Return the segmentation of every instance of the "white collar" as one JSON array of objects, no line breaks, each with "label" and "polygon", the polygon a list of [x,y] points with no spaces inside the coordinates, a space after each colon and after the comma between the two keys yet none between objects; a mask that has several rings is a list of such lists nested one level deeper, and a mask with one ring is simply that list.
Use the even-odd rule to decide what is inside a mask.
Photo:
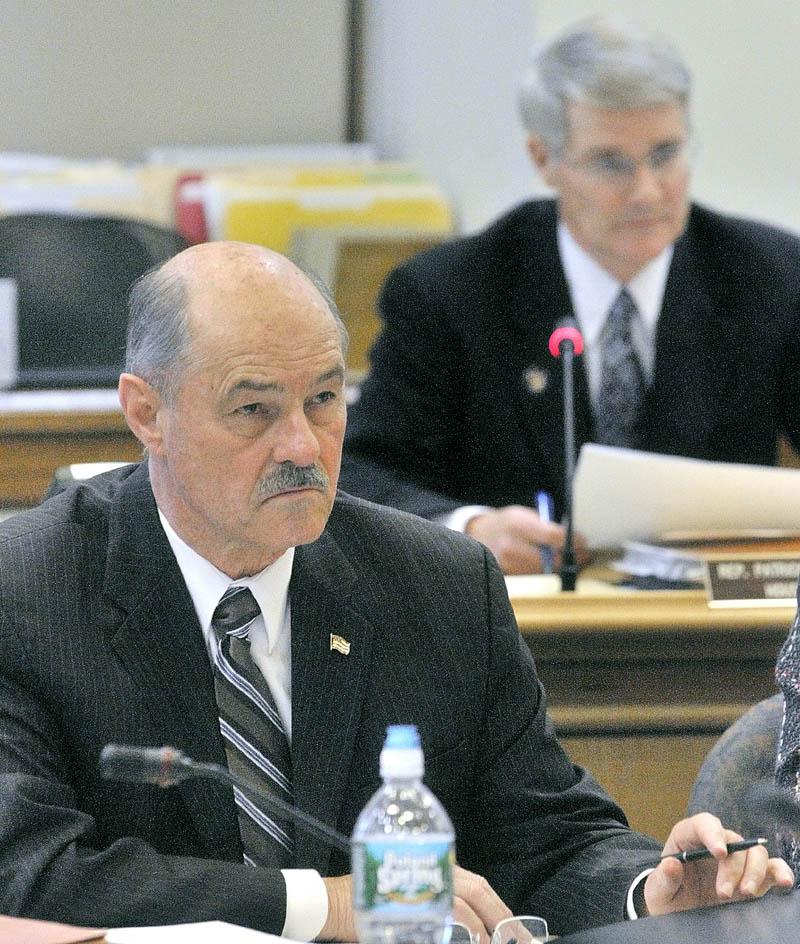
[{"label": "white collar", "polygon": [[[562,264],[570,292],[574,313],[588,347],[596,343],[608,312],[624,284],[613,277],[584,249],[577,242],[563,221],[559,221],[557,230],[558,246]],[[650,337],[654,337],[673,253],[672,243],[626,284],[636,304],[643,323]]]},{"label": "white collar", "polygon": [[268,640],[268,652],[272,652],[285,624],[284,618],[288,599],[288,589],[293,566],[294,548],[290,548],[274,562],[255,575],[234,581],[207,560],[201,556],[178,535],[159,509],[159,517],[191,597],[205,638],[208,638],[213,612],[226,589],[232,584],[249,587],[261,609]]}]

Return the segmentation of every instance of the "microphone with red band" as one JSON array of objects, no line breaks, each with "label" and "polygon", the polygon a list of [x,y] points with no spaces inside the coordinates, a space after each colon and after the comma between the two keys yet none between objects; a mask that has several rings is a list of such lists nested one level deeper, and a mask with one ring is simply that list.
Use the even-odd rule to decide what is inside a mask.
[{"label": "microphone with red band", "polygon": [[576,323],[571,319],[565,319],[559,323],[555,330],[551,334],[548,345],[550,353],[556,358],[567,352],[567,342],[572,343],[572,353],[579,356],[583,351],[584,347],[584,343],[582,335],[577,327]]},{"label": "microphone with red band", "polygon": [[562,555],[561,580],[561,590],[575,591],[578,570],[575,552],[572,520],[573,516],[573,498],[572,489],[575,461],[575,420],[573,363],[574,357],[581,354],[584,348],[583,338],[574,319],[568,318],[560,321],[550,336],[548,347],[551,354],[563,360],[563,401],[564,421],[563,425],[564,445],[564,512],[566,533]]},{"label": "microphone with red band", "polygon": [[315,817],[273,795],[252,787],[244,780],[218,764],[198,762],[172,747],[150,748],[125,745],[108,744],[102,749],[99,760],[99,770],[102,777],[113,780],[140,783],[151,783],[166,788],[191,778],[209,778],[238,788],[262,804],[285,813],[297,824],[315,833],[328,843],[346,852],[350,853],[350,840]]}]

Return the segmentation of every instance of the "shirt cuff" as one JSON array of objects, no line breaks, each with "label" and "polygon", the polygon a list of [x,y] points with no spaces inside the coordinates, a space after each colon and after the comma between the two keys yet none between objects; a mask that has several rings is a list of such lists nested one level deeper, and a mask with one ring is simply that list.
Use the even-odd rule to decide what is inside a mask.
[{"label": "shirt cuff", "polygon": [[469,505],[460,507],[445,515],[435,518],[437,522],[452,530],[464,533],[467,525],[470,520],[478,515],[483,514],[491,510],[491,506],[475,505]]},{"label": "shirt cuff", "polygon": [[626,902],[626,917],[631,920],[635,920],[640,917],[636,910],[634,903],[634,895],[640,885],[654,869],[650,868],[640,873],[631,884],[628,891]]},{"label": "shirt cuff", "polygon": [[326,887],[319,873],[311,869],[281,869],[286,885],[286,910],[285,921],[281,936],[298,941],[312,941],[322,930],[328,915],[328,899]]}]

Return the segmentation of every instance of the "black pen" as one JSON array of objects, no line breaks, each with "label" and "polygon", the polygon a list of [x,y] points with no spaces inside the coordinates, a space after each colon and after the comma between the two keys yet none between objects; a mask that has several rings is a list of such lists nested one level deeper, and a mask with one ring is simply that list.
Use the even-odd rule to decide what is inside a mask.
[{"label": "black pen", "polygon": [[[675,858],[684,863],[709,858],[714,858],[712,852],[706,848],[697,848],[694,849],[666,855],[661,857],[660,861],[666,858]],[[729,843],[726,846],[728,854],[744,850],[761,845],[766,845],[768,841],[766,838],[756,838]]]}]

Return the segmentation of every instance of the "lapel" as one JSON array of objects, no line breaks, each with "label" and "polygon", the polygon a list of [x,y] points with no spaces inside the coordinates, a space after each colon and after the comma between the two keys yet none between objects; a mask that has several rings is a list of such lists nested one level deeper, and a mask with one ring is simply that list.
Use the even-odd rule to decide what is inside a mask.
[{"label": "lapel", "polygon": [[[128,614],[114,634],[110,644],[137,689],[146,693],[147,721],[152,731],[152,746],[172,745],[198,760],[225,765],[209,658],[192,602],[160,522],[150,486],[146,462],[141,464],[121,485],[113,504],[109,522],[109,537],[104,590]],[[191,779],[178,786],[199,834],[214,857],[241,859],[241,846],[231,789],[205,779]]]},{"label": "lapel", "polygon": [[[359,729],[371,657],[373,626],[347,602],[358,584],[353,569],[330,532],[326,530],[315,543],[297,548],[290,587],[292,631],[292,752],[296,806],[334,827],[351,783],[350,775],[356,736]],[[296,865],[314,868],[326,875],[331,849],[305,829],[296,830]],[[350,643],[349,656],[331,648],[331,632]]]},{"label": "lapel", "polygon": [[[540,452],[539,459],[548,470],[557,492],[561,493],[565,474],[564,433],[563,360],[550,355],[548,344],[553,330],[562,319],[575,317],[557,246],[557,215],[554,203],[541,205],[546,217],[534,219],[520,229],[518,245],[513,248],[519,256],[516,269],[520,274],[512,290],[516,294],[509,306],[509,313],[525,356],[521,379],[522,397],[519,402],[525,424],[531,431],[531,440]],[[593,436],[593,426],[588,384],[582,357],[573,359],[576,449]]]},{"label": "lapel", "polygon": [[657,329],[654,379],[645,404],[646,427],[646,449],[659,452],[703,456],[713,447],[714,430],[724,394],[724,373],[729,351],[737,349],[741,327],[739,320],[729,314],[726,306],[719,305],[709,296],[708,283],[699,264],[702,253],[693,242],[691,223],[686,233],[676,243]]}]

